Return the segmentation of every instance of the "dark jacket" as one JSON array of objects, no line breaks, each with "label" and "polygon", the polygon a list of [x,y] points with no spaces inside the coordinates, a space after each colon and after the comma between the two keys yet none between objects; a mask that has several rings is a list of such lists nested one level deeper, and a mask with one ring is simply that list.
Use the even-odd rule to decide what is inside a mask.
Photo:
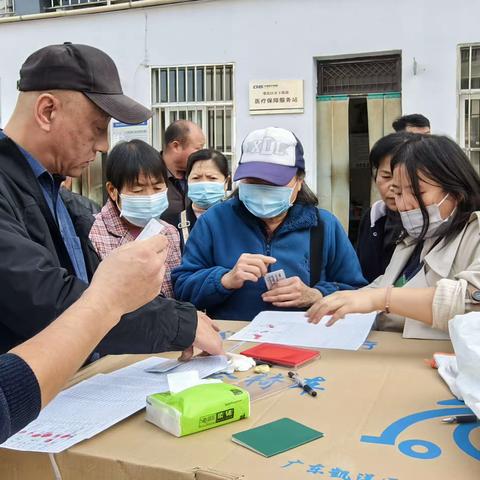
[{"label": "dark jacket", "polygon": [[167,177],[166,182],[168,189],[167,195],[169,203],[167,210],[162,214],[161,219],[173,225],[178,229],[178,225],[180,221],[180,213],[187,208],[187,217],[191,208],[191,202],[187,195],[186,180],[185,183],[185,189],[182,188],[181,181],[174,176],[168,169],[163,158],[163,151],[160,154],[160,161],[163,163],[164,169],[167,173]]},{"label": "dark jacket", "polygon": [[[0,352],[4,352],[38,333],[81,296],[87,285],[75,276],[72,264],[57,225],[46,202],[40,186],[23,154],[10,139],[6,138],[0,140],[0,312]],[[197,322],[196,311],[192,305],[158,297],[137,311],[123,317],[117,326],[111,330],[96,349],[99,354],[144,353],[158,352],[173,348],[185,348],[193,343]],[[88,235],[93,219],[89,210],[73,200],[65,202],[81,244],[85,260],[88,278],[92,277],[100,261],[89,239]]]},{"label": "dark jacket", "polygon": [[388,215],[387,209],[383,201],[378,201],[369,209],[363,217],[360,223],[356,250],[364,276],[370,284],[377,278],[385,273],[386,268],[390,262],[394,251],[398,243],[403,237],[403,230],[400,218],[398,214],[394,214]]},{"label": "dark jacket", "polygon": [[64,204],[70,203],[72,205],[77,204],[81,205],[93,215],[100,212],[101,208],[96,202],[82,195],[62,187],[60,190],[60,194],[62,197]]}]

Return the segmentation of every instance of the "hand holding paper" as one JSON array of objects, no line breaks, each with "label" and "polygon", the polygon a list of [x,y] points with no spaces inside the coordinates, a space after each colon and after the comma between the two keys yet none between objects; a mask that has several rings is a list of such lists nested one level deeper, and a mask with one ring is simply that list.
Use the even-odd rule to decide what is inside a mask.
[{"label": "hand holding paper", "polygon": [[233,269],[222,277],[221,282],[225,289],[238,289],[243,287],[245,281],[251,281],[256,282],[268,272],[268,266],[276,262],[276,258],[258,254],[252,254],[244,253],[239,258]]},{"label": "hand holding paper", "polygon": [[277,307],[287,308],[294,307],[306,307],[311,305],[318,299],[323,297],[321,293],[318,289],[311,288],[304,284],[298,276],[294,276],[279,281],[273,285],[272,289],[264,293],[262,296],[263,301],[270,303]]}]

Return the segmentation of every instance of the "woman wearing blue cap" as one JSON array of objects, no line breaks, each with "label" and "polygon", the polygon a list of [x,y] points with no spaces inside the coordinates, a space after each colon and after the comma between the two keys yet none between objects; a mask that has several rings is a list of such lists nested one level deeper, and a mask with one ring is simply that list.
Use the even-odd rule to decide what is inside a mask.
[{"label": "woman wearing blue cap", "polygon": [[[328,212],[317,208],[318,200],[304,182],[305,168],[302,145],[292,132],[283,129],[270,127],[252,132],[245,139],[242,146],[242,157],[233,180],[240,181],[239,186],[230,199],[212,207],[198,219],[186,246],[182,263],[172,274],[175,294],[178,299],[190,301],[200,309],[204,309],[215,318],[250,320],[262,310],[306,309],[318,299],[338,290],[355,289],[366,285],[355,252],[338,220]],[[278,275],[274,284],[270,285],[268,273],[283,270],[284,275]]]}]

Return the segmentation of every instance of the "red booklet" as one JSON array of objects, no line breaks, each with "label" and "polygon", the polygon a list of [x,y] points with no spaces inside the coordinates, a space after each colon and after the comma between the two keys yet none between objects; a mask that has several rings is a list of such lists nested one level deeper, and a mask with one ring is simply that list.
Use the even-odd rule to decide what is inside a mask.
[{"label": "red booklet", "polygon": [[297,367],[319,356],[320,352],[308,349],[282,345],[264,343],[248,349],[241,352],[242,354],[253,358],[259,360],[283,366],[292,367]]}]

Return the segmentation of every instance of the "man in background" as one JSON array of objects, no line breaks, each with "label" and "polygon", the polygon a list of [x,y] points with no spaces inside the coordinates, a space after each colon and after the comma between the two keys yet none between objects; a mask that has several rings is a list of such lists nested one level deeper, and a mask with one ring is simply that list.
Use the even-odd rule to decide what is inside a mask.
[{"label": "man in background", "polygon": [[405,131],[408,132],[422,134],[431,134],[430,120],[421,114],[409,114],[401,117],[393,122],[392,126],[396,133],[397,132]]},{"label": "man in background", "polygon": [[162,219],[178,228],[183,240],[184,237],[182,230],[188,230],[187,222],[193,222],[191,207],[191,202],[187,196],[188,190],[187,180],[185,174],[189,155],[205,147],[205,137],[200,127],[196,124],[190,121],[182,120],[178,120],[169,125],[165,132],[164,139],[164,148],[160,155],[161,160],[164,164],[167,170],[167,181],[169,206],[162,216]]}]

